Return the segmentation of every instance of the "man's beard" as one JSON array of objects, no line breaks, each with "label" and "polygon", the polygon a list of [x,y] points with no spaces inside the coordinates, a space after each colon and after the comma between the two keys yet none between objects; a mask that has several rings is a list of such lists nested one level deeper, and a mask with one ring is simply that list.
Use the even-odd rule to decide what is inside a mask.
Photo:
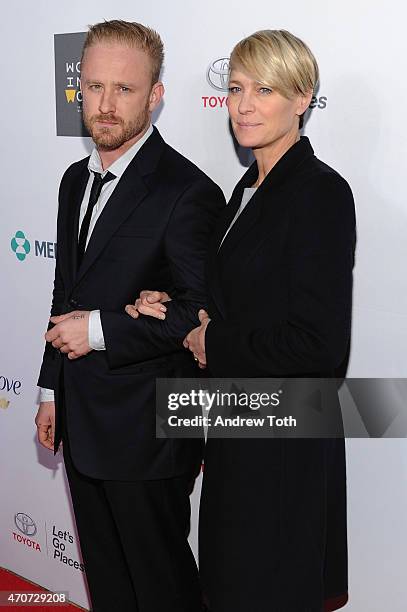
[{"label": "man's beard", "polygon": [[[131,139],[142,133],[150,122],[150,116],[147,104],[144,108],[133,121],[124,122],[123,119],[110,113],[88,116],[84,110],[83,115],[83,120],[86,127],[94,142],[99,149],[107,151],[114,150],[120,147]],[[115,127],[108,127],[96,126],[97,121],[111,121],[117,124]]]}]

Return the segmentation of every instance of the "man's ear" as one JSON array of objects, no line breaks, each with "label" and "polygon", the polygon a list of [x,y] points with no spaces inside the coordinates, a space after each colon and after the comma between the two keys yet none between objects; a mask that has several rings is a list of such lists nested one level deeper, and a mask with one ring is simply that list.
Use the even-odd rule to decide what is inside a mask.
[{"label": "man's ear", "polygon": [[149,108],[150,112],[154,111],[161,101],[162,98],[164,94],[164,86],[162,82],[156,82],[152,87],[150,94],[149,104]]}]

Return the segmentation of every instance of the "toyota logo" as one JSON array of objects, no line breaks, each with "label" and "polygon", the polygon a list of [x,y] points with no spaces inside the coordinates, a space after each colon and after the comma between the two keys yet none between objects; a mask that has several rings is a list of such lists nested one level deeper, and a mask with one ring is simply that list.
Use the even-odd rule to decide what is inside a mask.
[{"label": "toyota logo", "polygon": [[229,58],[221,58],[212,62],[209,66],[207,70],[207,80],[210,85],[215,89],[219,91],[228,91],[229,69]]},{"label": "toyota logo", "polygon": [[14,521],[17,528],[23,535],[30,536],[34,536],[37,532],[37,527],[35,523],[31,517],[24,513],[17,513],[14,518]]}]

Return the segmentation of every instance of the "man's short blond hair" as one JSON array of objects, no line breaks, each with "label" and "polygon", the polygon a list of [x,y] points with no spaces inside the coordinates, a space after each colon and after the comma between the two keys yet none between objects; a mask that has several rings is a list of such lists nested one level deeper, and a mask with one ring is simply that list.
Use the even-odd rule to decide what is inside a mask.
[{"label": "man's short blond hair", "polygon": [[315,90],[319,76],[318,66],[315,57],[304,42],[286,30],[261,30],[238,42],[231,53],[230,62],[230,69],[241,69],[259,82],[277,91],[282,95],[289,99],[298,94],[305,95]]},{"label": "man's short blond hair", "polygon": [[121,20],[106,21],[89,26],[89,30],[83,48],[81,61],[83,61],[86,49],[91,46],[99,43],[108,42],[114,42],[134,47],[147,53],[150,58],[152,66],[152,84],[156,83],[159,79],[160,74],[164,58],[164,46],[161,37],[155,30],[136,22],[129,22]]}]

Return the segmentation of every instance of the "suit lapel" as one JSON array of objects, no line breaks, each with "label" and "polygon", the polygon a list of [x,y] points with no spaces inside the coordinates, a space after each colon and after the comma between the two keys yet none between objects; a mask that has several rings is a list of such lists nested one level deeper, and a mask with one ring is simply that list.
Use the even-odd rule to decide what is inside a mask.
[{"label": "suit lapel", "polygon": [[109,199],[96,223],[88,243],[83,259],[76,276],[75,284],[79,283],[82,278],[93,264],[120,226],[142,201],[148,193],[147,187],[139,175],[130,176],[126,171],[126,178],[124,174],[120,180]]},{"label": "suit lapel", "polygon": [[[109,199],[96,223],[87,246],[82,262],[75,279],[75,286],[80,281],[99,256],[109,241],[129,215],[131,215],[149,193],[148,184],[148,176],[155,170],[165,145],[165,144],[155,127],[153,132],[135,156],[126,169]],[[77,242],[78,230],[77,226],[75,237]]]},{"label": "suit lapel", "polygon": [[67,205],[66,230],[64,237],[64,244],[59,244],[58,247],[63,253],[65,250],[65,256],[61,258],[63,272],[67,280],[67,286],[72,287],[76,275],[77,263],[77,248],[80,210],[89,176],[89,172],[87,166],[88,158],[83,161],[84,165],[77,176],[73,181],[67,195],[68,200]]}]

